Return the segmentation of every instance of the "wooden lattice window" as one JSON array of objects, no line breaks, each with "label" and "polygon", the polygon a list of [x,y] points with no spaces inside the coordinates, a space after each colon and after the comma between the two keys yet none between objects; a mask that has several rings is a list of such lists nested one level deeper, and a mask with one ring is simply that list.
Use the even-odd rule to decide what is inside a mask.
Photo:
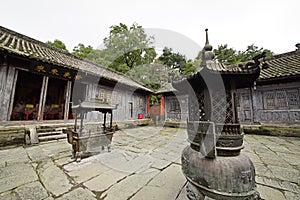
[{"label": "wooden lattice window", "polygon": [[296,90],[288,90],[287,93],[288,100],[288,104],[290,108],[299,108],[300,106],[299,98],[299,94],[298,90],[294,89]]},{"label": "wooden lattice window", "polygon": [[105,90],[100,90],[100,102],[103,103],[105,102]]},{"label": "wooden lattice window", "polygon": [[112,99],[112,95],[111,91],[107,91],[106,96],[106,103],[111,103]]},{"label": "wooden lattice window", "polygon": [[265,96],[265,100],[266,108],[274,108],[275,106],[275,93],[273,92],[266,92],[264,96]]},{"label": "wooden lattice window", "polygon": [[170,111],[180,111],[180,107],[179,103],[177,99],[173,99],[171,100],[170,101]]},{"label": "wooden lattice window", "polygon": [[139,97],[139,102],[138,103],[139,107],[143,107],[144,103],[144,101],[142,97]]},{"label": "wooden lattice window", "polygon": [[100,89],[100,96],[99,98],[101,103],[111,103],[112,101],[112,91],[103,89]]},{"label": "wooden lattice window", "polygon": [[286,107],[287,107],[286,95],[285,91],[277,91],[276,93],[276,97],[277,103],[276,101],[276,106],[281,108]]}]

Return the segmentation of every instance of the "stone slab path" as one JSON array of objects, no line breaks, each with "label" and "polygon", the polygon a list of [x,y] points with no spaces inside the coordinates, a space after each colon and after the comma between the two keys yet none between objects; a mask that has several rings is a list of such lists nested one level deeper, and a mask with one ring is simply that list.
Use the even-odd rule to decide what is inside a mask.
[{"label": "stone slab path", "polygon": [[[0,150],[0,199],[27,199],[72,199],[138,200],[183,200],[187,199],[185,190],[186,180],[181,171],[181,152],[187,144],[186,129],[167,128],[151,126],[119,130],[114,134],[111,153],[104,150],[99,154],[83,159],[79,162],[74,162],[71,158],[71,146],[66,140],[62,140],[45,143],[41,143],[37,145]],[[252,160],[256,168],[256,179],[258,190],[263,199],[300,199],[300,138],[286,137],[277,137],[257,135],[246,135],[244,139],[245,148],[242,152]]]}]

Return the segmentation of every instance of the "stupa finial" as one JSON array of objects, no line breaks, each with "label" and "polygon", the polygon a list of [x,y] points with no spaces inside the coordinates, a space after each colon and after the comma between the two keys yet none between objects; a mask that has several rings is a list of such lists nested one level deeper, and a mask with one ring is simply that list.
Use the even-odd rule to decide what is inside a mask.
[{"label": "stupa finial", "polygon": [[207,61],[212,60],[215,56],[213,52],[212,51],[213,47],[209,44],[208,35],[208,30],[207,28],[205,29],[206,33],[206,40],[204,48],[205,52],[205,60]]}]

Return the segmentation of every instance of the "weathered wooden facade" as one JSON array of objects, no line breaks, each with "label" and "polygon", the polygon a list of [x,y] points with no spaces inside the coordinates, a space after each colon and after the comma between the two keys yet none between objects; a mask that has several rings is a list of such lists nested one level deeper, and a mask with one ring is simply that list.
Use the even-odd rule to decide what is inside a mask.
[{"label": "weathered wooden facade", "polygon": [[273,56],[265,59],[265,63],[267,64],[267,68],[263,69],[257,81],[255,86],[248,88],[242,88],[237,91],[238,115],[240,122],[249,123],[255,122],[282,123],[295,123],[300,122],[300,51],[298,48],[297,50],[290,52]]},{"label": "weathered wooden facade", "polygon": [[[65,120],[73,118],[73,113],[71,107],[72,103],[78,103],[78,101],[88,101],[93,99],[97,99],[103,103],[107,103],[118,104],[118,109],[114,111],[114,120],[136,119],[139,113],[146,115],[147,109],[147,100],[152,91],[140,84],[117,72],[68,53],[26,36],[0,26],[0,117],[0,121],[23,120]],[[97,111],[87,114],[88,119],[94,119],[98,120],[100,116]]]}]

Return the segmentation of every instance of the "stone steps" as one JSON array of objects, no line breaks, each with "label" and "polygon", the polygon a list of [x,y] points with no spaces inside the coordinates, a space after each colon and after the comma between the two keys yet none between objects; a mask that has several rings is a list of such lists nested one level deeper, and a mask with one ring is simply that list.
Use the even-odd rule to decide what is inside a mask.
[{"label": "stone steps", "polygon": [[67,135],[65,134],[56,134],[52,135],[49,135],[40,137],[39,135],[39,142],[42,142],[55,140],[66,139],[67,137]]},{"label": "stone steps", "polygon": [[66,139],[67,137],[67,136],[64,132],[63,134],[63,130],[68,128],[72,128],[74,126],[71,124],[68,125],[64,124],[60,124],[58,125],[50,125],[52,126],[46,125],[41,125],[36,127],[39,142],[42,142],[55,140]]}]

